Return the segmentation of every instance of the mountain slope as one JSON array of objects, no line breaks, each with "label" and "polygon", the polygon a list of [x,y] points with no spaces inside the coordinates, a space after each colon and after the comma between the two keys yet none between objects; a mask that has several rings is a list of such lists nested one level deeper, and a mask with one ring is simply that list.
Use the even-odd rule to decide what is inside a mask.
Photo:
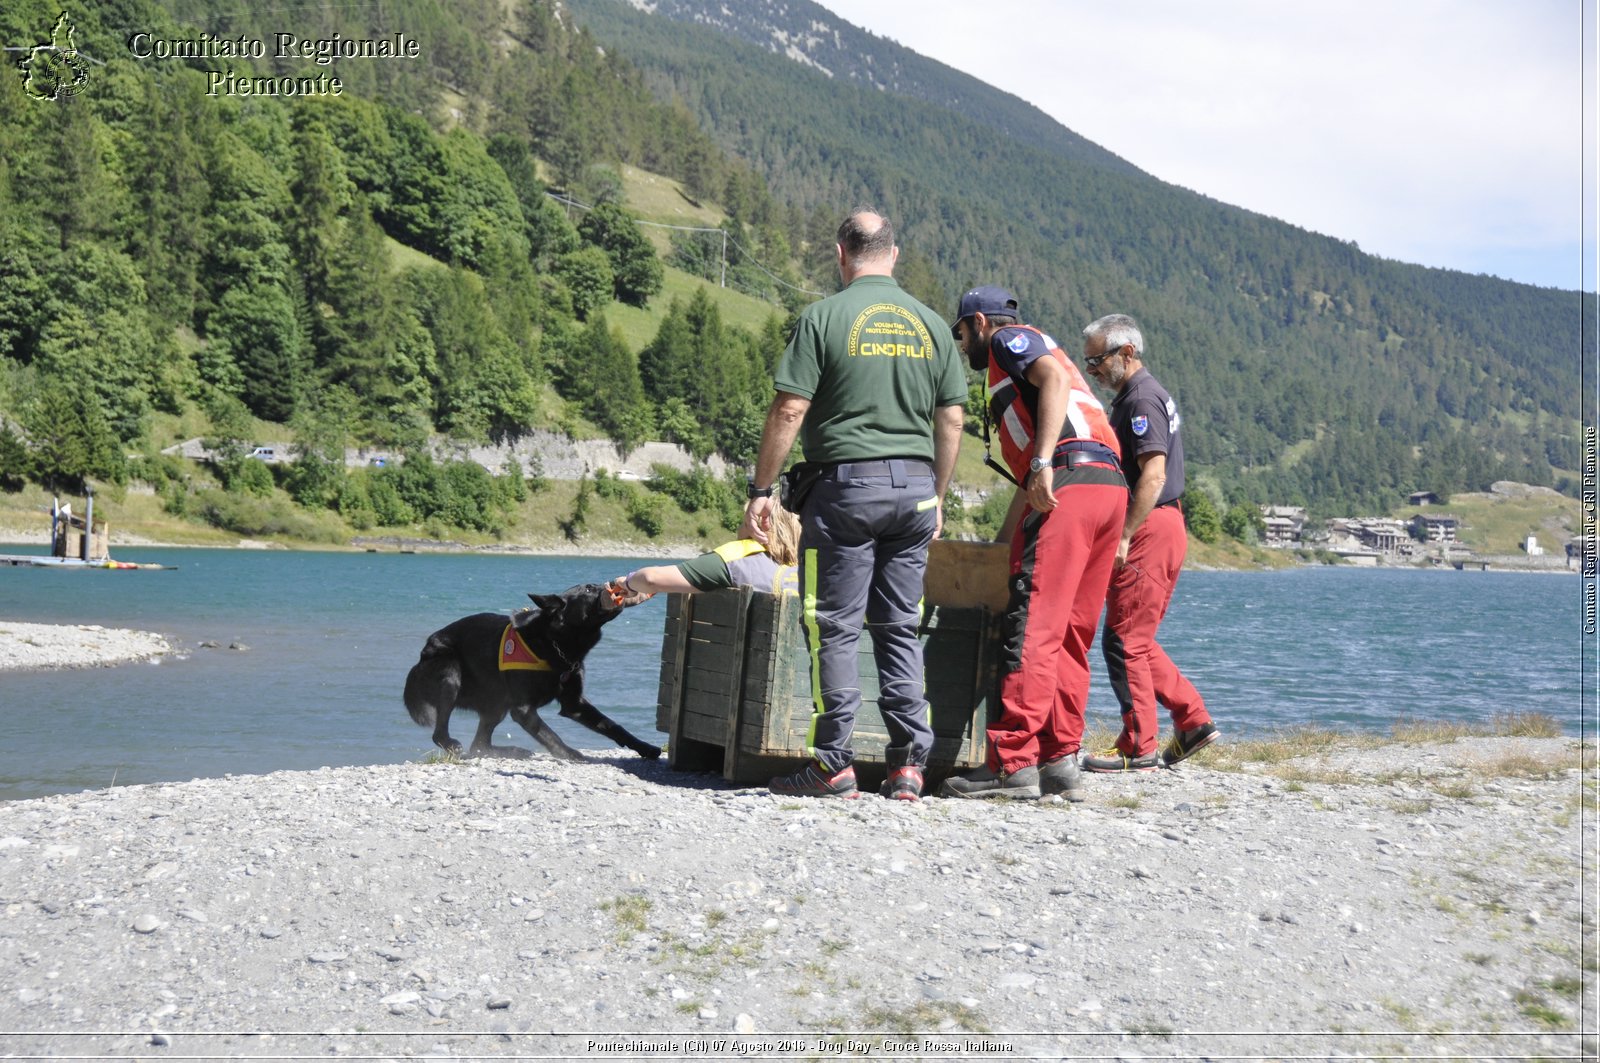
[{"label": "mountain slope", "polygon": [[749,0],[735,5],[703,3],[698,0],[655,0],[639,6],[662,18],[708,27],[844,82],[921,101],[965,116],[1008,138],[1037,145],[1049,154],[1124,174],[1141,173],[1135,166],[1066,128],[1028,102],[845,21],[815,3],[792,0]]},{"label": "mountain slope", "polygon": [[1399,490],[1481,486],[1494,474],[1548,484],[1576,470],[1579,323],[1594,314],[1576,294],[1386,261],[1335,240],[1162,183],[1083,141],[1022,102],[848,25],[807,0],[727,6],[703,0],[661,0],[650,13],[614,0],[570,0],[569,7],[596,38],[644,68],[657,95],[687,104],[722,145],[754,163],[780,198],[810,215],[809,239],[825,242],[833,222],[855,202],[875,202],[895,220],[905,249],[933,259],[951,311],[955,291],[991,280],[1017,289],[1030,319],[1068,338],[1088,319],[1113,310],[1132,312],[1147,326],[1152,364],[1187,407],[1192,462],[1210,469],[1239,495],[1380,508]]}]

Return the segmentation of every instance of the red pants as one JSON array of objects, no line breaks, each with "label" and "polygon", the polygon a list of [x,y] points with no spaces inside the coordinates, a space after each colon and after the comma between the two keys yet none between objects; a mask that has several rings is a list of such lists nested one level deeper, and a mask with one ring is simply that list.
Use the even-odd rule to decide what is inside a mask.
[{"label": "red pants", "polygon": [[1004,623],[1005,642],[1002,651],[1001,715],[987,730],[990,766],[1008,773],[1078,751],[1081,743],[1090,678],[1088,651],[1092,645],[1125,515],[1127,492],[1121,484],[1075,483],[1056,488],[1057,508],[1048,514],[1027,510],[1011,542],[1011,597]]},{"label": "red pants", "polygon": [[1168,709],[1178,730],[1190,730],[1212,720],[1199,693],[1156,642],[1156,631],[1169,605],[1186,552],[1187,540],[1183,514],[1174,506],[1154,509],[1133,536],[1125,565],[1113,574],[1107,598],[1106,624],[1102,644],[1109,680],[1121,706],[1123,727],[1115,745],[1127,756],[1143,756],[1156,750],[1158,735],[1158,704]]}]

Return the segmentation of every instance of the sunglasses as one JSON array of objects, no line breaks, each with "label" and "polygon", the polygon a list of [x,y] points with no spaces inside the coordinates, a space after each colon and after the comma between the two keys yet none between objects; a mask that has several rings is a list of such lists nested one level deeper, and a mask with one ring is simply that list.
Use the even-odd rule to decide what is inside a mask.
[{"label": "sunglasses", "polygon": [[1123,347],[1119,347],[1113,350],[1105,352],[1097,356],[1085,357],[1084,362],[1085,366],[1090,369],[1097,369],[1103,362],[1121,353]]}]

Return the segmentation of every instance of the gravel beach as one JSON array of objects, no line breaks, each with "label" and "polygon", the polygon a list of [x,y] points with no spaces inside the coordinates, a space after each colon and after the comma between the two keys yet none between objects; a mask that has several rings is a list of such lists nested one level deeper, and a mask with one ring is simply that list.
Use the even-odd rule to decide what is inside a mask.
[{"label": "gravel beach", "polygon": [[1466,738],[1447,742],[1337,747],[1282,761],[1231,759],[1221,746],[1172,771],[1089,778],[1085,803],[786,799],[631,757],[389,765],[128,787],[0,804],[0,1057],[229,1058],[1043,1058],[1403,1057],[1594,1058],[1594,756],[1572,739]]},{"label": "gravel beach", "polygon": [[63,625],[24,623],[0,619],[0,670],[44,668],[89,667],[149,659],[169,653],[171,648],[163,636],[155,633],[90,625]]}]

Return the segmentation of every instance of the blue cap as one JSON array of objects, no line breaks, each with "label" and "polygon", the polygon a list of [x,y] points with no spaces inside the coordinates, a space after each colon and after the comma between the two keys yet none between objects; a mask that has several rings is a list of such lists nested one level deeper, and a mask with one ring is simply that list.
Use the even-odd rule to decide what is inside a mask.
[{"label": "blue cap", "polygon": [[952,334],[961,321],[980,313],[990,316],[1004,316],[1021,320],[1021,315],[1016,297],[1006,289],[993,285],[977,287],[965,293],[961,298],[956,320],[952,325]]}]

